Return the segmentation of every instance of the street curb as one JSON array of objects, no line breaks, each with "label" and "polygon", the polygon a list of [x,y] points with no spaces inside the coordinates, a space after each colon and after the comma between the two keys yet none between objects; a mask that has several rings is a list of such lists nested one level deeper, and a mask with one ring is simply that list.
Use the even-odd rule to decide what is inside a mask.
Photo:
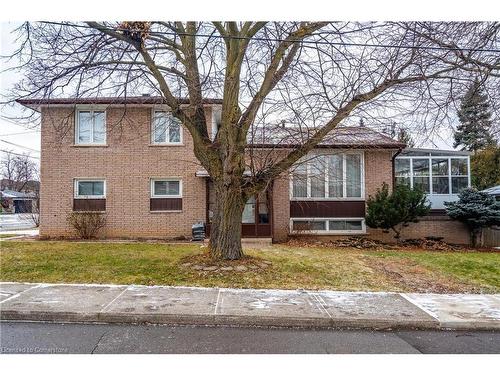
[{"label": "street curb", "polygon": [[197,325],[222,326],[234,326],[249,327],[253,326],[268,327],[299,328],[345,328],[382,330],[397,329],[438,329],[442,328],[437,320],[433,321],[405,321],[362,319],[357,320],[326,318],[308,318],[252,316],[216,315],[186,315],[164,314],[138,314],[134,315],[110,313],[103,313],[87,314],[68,312],[34,312],[1,310],[0,315],[0,321],[33,321],[61,323],[111,323],[134,324]]}]

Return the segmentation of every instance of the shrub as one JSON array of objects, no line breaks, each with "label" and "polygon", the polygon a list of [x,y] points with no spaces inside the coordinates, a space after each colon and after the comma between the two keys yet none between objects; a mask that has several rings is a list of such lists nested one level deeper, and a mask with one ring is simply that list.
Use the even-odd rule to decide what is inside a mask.
[{"label": "shrub", "polygon": [[104,227],[106,223],[106,216],[104,213],[96,212],[73,212],[68,215],[67,220],[70,225],[74,228],[80,238],[87,239],[96,237],[100,229]]},{"label": "shrub", "polygon": [[496,202],[494,197],[484,192],[478,191],[474,188],[466,188],[459,195],[459,200],[455,202],[445,202],[447,214],[453,219],[461,221],[467,225],[471,232],[471,242],[474,247],[477,246],[482,234],[482,229],[494,225],[500,225],[500,202]]},{"label": "shrub", "polygon": [[418,217],[426,215],[430,209],[425,193],[417,189],[413,190],[406,186],[397,186],[391,194],[389,191],[388,185],[384,183],[381,189],[378,189],[374,197],[370,196],[367,202],[367,207],[366,224],[373,228],[380,228],[387,232],[391,229],[395,234],[394,238],[399,240],[401,233],[403,227],[407,226],[411,222],[418,222]]}]

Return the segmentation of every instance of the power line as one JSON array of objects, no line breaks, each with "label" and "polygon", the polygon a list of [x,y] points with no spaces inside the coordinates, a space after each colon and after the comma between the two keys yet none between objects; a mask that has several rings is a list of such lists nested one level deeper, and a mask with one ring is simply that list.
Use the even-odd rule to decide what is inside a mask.
[{"label": "power line", "polygon": [[[335,46],[358,47],[386,48],[407,49],[431,50],[454,51],[488,52],[500,53],[500,49],[479,49],[464,47],[463,48],[455,47],[427,46],[427,47],[407,45],[399,45],[381,44],[345,42],[316,41],[297,39],[289,39],[290,42],[298,42],[303,44],[326,45]],[[277,42],[279,43],[285,41],[285,39],[262,37],[227,36],[212,34],[205,34],[179,33],[164,31],[149,31],[150,35],[162,36],[166,35],[175,36],[187,36],[213,38],[225,39],[248,40]],[[67,24],[59,22],[46,21],[41,23],[80,28],[98,30],[93,27],[87,25]],[[114,28],[102,25],[104,30],[111,31],[132,31],[129,29],[116,27]],[[311,36],[317,35],[321,35],[321,33],[311,34]]]},{"label": "power line", "polygon": [[7,136],[11,136],[27,134],[31,133],[40,132],[39,130],[31,130],[33,131],[20,132],[16,133],[4,134],[0,134],[1,137]]},{"label": "power line", "polygon": [[14,146],[23,148],[34,152],[38,152],[39,153],[40,151],[21,145],[11,142],[0,139],[0,143],[1,142],[12,145]]},{"label": "power line", "polygon": [[12,151],[0,150],[0,152],[2,152],[15,155],[17,156],[26,157],[39,160],[41,159],[38,157],[24,154],[20,154]]}]

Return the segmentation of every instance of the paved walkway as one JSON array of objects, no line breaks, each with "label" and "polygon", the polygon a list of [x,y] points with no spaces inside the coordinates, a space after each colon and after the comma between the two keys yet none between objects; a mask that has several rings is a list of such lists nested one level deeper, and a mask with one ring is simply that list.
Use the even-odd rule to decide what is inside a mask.
[{"label": "paved walkway", "polygon": [[75,322],[142,323],[224,325],[327,327],[345,327],[383,329],[394,328],[489,329],[500,329],[500,295],[451,295],[321,291],[206,288],[120,285],[37,284],[0,282],[0,319],[5,320],[15,320]]}]

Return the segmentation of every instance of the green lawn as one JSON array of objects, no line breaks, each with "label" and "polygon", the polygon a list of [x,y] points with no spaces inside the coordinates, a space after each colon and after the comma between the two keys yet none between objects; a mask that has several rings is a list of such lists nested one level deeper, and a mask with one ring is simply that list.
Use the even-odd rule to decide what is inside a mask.
[{"label": "green lawn", "polygon": [[[183,264],[196,262],[196,255],[202,254],[203,250],[200,245],[192,244],[181,245],[144,243],[94,243],[27,241],[3,241],[0,247],[0,280],[4,281],[132,284],[165,285],[217,286],[247,288],[320,289],[351,290],[441,292],[500,292],[500,253],[411,251],[407,250],[362,250],[346,248],[291,247],[286,245],[276,245],[262,250],[247,250],[246,253],[258,261],[265,260],[273,263],[270,267],[256,271],[249,269],[244,272],[218,270],[213,272],[199,271]],[[234,266],[236,262],[228,262]]]}]

